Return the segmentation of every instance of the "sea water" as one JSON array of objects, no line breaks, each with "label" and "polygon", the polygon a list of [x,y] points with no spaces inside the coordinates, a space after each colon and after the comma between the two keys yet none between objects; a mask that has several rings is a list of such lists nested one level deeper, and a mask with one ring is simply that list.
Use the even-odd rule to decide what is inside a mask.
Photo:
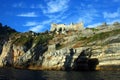
[{"label": "sea water", "polygon": [[32,70],[23,70],[11,68],[0,68],[0,80],[120,80],[120,71],[81,71],[83,72],[77,71],[48,71]]}]

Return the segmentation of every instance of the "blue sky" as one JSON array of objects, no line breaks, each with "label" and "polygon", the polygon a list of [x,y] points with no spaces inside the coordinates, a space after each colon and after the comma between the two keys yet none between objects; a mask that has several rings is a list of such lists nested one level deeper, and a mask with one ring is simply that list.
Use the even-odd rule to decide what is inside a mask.
[{"label": "blue sky", "polygon": [[37,32],[42,32],[50,29],[50,24],[53,23],[65,23],[63,24],[77,23],[83,21],[86,28],[87,27],[92,27],[98,25],[99,25],[104,22],[111,23],[116,22],[116,21],[120,22],[120,0],[6,0],[0,0],[0,22],[4,25],[6,24],[18,31],[21,32],[25,32],[31,30]]}]

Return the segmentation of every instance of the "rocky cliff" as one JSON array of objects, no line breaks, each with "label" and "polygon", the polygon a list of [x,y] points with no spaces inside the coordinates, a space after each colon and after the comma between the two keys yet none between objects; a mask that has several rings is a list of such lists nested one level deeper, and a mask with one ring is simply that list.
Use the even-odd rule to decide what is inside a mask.
[{"label": "rocky cliff", "polygon": [[7,26],[0,26],[0,66],[2,67],[6,66],[10,66],[18,68],[36,69],[39,70],[80,70],[99,69],[118,69],[119,71],[120,61],[119,59],[120,55],[120,23],[113,23],[115,24],[107,25],[102,25],[95,28],[87,28],[81,31],[77,31],[71,30],[69,31],[65,34],[56,34],[53,32],[36,33],[31,31],[23,33],[16,32],[16,31]]}]

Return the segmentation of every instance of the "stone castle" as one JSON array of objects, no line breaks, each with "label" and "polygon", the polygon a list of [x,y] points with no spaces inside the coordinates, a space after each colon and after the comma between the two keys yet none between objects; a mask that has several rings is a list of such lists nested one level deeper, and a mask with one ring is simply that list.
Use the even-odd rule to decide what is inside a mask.
[{"label": "stone castle", "polygon": [[84,30],[84,26],[83,22],[82,22],[75,24],[71,23],[70,25],[61,24],[57,24],[55,23],[51,24],[51,28],[50,31],[54,31],[58,32],[61,31],[63,33],[70,30],[75,30],[79,31],[80,30]]}]

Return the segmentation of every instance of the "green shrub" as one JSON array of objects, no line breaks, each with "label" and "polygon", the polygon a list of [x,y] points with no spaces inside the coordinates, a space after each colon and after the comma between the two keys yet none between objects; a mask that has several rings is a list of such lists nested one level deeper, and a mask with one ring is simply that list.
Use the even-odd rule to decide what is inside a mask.
[{"label": "green shrub", "polygon": [[111,36],[113,36],[119,34],[120,34],[120,29],[111,31],[107,32],[103,32],[98,34],[96,34],[88,39],[91,43],[91,41],[102,40]]},{"label": "green shrub", "polygon": [[53,36],[52,35],[46,34],[40,34],[35,38],[34,39],[34,43],[37,44],[43,44],[49,42],[47,41],[53,38]]},{"label": "green shrub", "polygon": [[87,37],[81,37],[77,39],[80,40],[78,41],[85,40],[87,39]]},{"label": "green shrub", "polygon": [[21,36],[21,37],[15,40],[14,44],[19,45],[23,46],[21,45],[29,46],[26,44],[30,44],[31,43],[28,43],[32,41],[32,37],[31,36],[27,37],[25,36]]},{"label": "green shrub", "polygon": [[86,40],[84,41],[90,42],[100,40],[102,40],[111,36],[117,35],[120,34],[120,29],[116,29],[118,30],[108,31],[110,32],[104,32],[97,34],[96,34],[92,36],[87,38],[88,37],[82,37],[78,38],[79,41]]}]

